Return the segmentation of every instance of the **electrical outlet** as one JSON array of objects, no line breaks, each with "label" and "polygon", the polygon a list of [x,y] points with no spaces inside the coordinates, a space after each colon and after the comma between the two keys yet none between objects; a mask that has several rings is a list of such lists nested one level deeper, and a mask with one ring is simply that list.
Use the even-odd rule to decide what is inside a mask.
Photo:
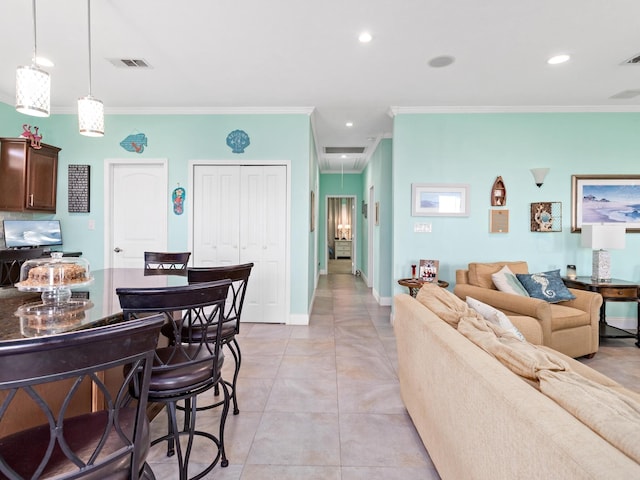
[{"label": "electrical outlet", "polygon": [[431,233],[432,231],[432,224],[430,223],[415,223],[414,226],[414,233]]}]

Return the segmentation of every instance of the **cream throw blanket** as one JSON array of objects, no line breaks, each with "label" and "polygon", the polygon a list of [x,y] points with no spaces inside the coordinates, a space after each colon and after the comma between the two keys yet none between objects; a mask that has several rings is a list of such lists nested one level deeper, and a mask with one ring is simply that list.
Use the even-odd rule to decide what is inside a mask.
[{"label": "cream throw blanket", "polygon": [[424,284],[415,298],[474,343],[497,359],[504,365],[515,373],[529,380],[539,383],[541,392],[550,397],[570,413],[636,462],[640,463],[640,404],[633,393],[626,394],[622,387],[611,388],[588,379],[572,371],[569,365],[561,358],[530,343],[521,341],[513,334],[485,320],[460,299],[448,291],[435,285]]}]

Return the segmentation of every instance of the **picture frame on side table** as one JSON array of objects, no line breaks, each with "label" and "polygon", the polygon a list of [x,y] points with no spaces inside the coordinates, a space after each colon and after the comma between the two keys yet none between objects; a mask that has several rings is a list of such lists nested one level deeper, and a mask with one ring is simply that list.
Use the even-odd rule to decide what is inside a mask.
[{"label": "picture frame on side table", "polygon": [[419,265],[418,278],[424,282],[435,283],[439,282],[438,281],[439,260],[429,260],[421,259]]},{"label": "picture frame on side table", "polygon": [[571,232],[581,232],[582,224],[608,224],[625,225],[627,233],[640,233],[640,175],[572,175]]},{"label": "picture frame on side table", "polygon": [[470,188],[468,184],[423,184],[414,183],[412,186],[412,205],[411,212],[412,216],[469,216],[469,192]]}]

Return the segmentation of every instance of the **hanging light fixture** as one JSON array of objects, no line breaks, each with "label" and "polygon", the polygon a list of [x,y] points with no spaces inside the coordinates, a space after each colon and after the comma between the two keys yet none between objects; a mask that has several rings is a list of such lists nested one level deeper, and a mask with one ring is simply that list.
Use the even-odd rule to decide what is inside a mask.
[{"label": "hanging light fixture", "polygon": [[91,66],[92,68],[91,55],[91,23],[90,0],[87,0],[88,26],[88,41],[89,63],[89,94],[78,99],[78,111],[79,131],[82,135],[94,137],[104,136],[104,106],[102,102],[91,95],[92,77]]},{"label": "hanging light fixture", "polygon": [[36,62],[37,56],[36,14],[36,1],[32,0],[33,31],[34,41],[33,56],[31,65],[27,66],[19,66],[16,71],[16,110],[21,113],[39,117],[48,117],[50,113],[50,86],[51,86],[49,73],[39,68]]}]

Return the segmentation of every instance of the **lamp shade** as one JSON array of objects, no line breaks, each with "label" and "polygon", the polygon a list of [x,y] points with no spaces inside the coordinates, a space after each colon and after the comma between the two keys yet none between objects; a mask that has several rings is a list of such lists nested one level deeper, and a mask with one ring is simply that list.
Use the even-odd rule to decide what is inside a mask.
[{"label": "lamp shade", "polygon": [[626,228],[621,225],[614,225],[592,224],[592,225],[582,225],[581,241],[581,245],[594,250],[621,249],[625,249],[625,238]]},{"label": "lamp shade", "polygon": [[79,132],[83,135],[93,137],[99,137],[104,135],[104,106],[101,100],[96,99],[89,95],[78,99],[78,110]]},{"label": "lamp shade", "polygon": [[549,168],[535,168],[530,170],[534,178],[535,183],[539,187],[541,187],[548,172],[549,172]]},{"label": "lamp shade", "polygon": [[18,67],[16,71],[16,110],[21,113],[39,117],[48,117],[50,112],[50,95],[51,85],[49,73],[39,68],[35,65]]}]

